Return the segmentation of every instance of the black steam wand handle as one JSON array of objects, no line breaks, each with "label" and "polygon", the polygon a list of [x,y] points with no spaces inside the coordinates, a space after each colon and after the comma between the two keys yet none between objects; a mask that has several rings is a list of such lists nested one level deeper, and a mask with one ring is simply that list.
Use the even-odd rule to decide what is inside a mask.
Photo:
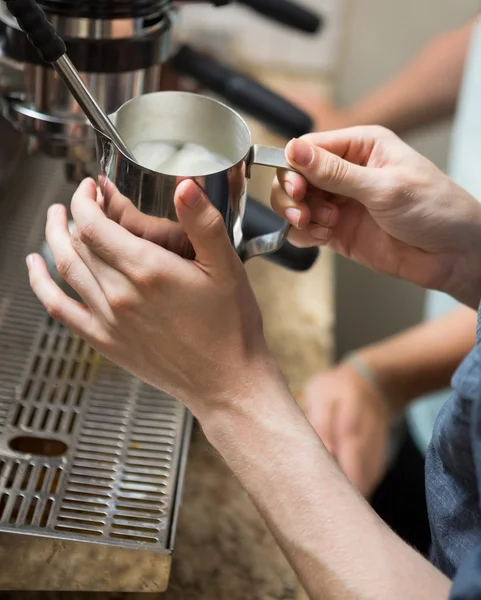
[{"label": "black steam wand handle", "polygon": [[238,3],[246,6],[258,13],[285,26],[307,33],[312,34],[318,33],[322,27],[323,21],[321,17],[308,9],[294,2],[287,0],[237,0]]},{"label": "black steam wand handle", "polygon": [[[237,3],[248,7],[254,11],[264,16],[285,26],[310,34],[318,33],[321,29],[323,25],[323,20],[321,16],[296,3],[289,0],[237,0]],[[216,6],[223,6],[231,3],[231,0],[210,0]]]},{"label": "black steam wand handle", "polygon": [[[243,222],[243,233],[246,241],[279,230],[285,225],[285,221],[271,209],[249,196],[246,205],[246,209]],[[272,254],[263,256],[266,260],[283,267],[295,271],[301,272],[309,270],[315,263],[320,255],[320,251],[317,247],[305,248],[298,248],[286,241],[278,251]]]},{"label": "black steam wand handle", "polygon": [[194,79],[203,87],[221,96],[239,110],[243,111],[262,122],[285,137],[298,137],[312,131],[313,125],[312,117],[254,79],[219,62],[212,58],[201,55],[189,46],[182,45],[172,59],[173,68],[180,74],[186,75]]},{"label": "black steam wand handle", "polygon": [[64,42],[58,35],[53,27],[46,18],[44,13],[35,0],[5,0],[6,5],[11,14],[16,18],[19,26],[24,32],[30,42],[35,48],[44,62],[51,65],[58,73],[93,126],[112,140],[123,153],[135,162],[135,158],[119,134],[112,122],[104,112],[84,83],[75,67],[66,54],[66,47]]}]

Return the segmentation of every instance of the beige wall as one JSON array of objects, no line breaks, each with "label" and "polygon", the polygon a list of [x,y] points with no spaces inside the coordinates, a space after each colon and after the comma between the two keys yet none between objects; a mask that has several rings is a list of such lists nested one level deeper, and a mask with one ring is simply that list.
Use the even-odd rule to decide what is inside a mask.
[{"label": "beige wall", "polygon": [[[335,94],[339,102],[344,105],[351,103],[377,85],[414,55],[433,36],[463,23],[481,9],[481,0],[347,0],[341,64],[335,84]],[[418,321],[422,316],[423,292],[404,283],[375,275],[342,259],[336,258],[336,294],[337,324],[336,343],[338,357],[346,352],[400,330]],[[445,167],[449,137],[449,123],[409,137],[409,142],[441,166]]]}]

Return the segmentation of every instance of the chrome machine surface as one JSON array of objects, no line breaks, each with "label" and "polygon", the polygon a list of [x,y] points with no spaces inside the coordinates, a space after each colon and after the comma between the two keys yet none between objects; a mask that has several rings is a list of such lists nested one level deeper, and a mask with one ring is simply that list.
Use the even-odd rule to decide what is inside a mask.
[{"label": "chrome machine surface", "polygon": [[26,253],[43,251],[45,214],[50,203],[68,201],[73,190],[65,180],[62,161],[39,156],[29,158],[23,165],[8,193],[3,192],[0,205],[0,560],[0,590],[161,591],[167,587],[176,521],[191,424],[190,414],[173,399],[140,382],[98,355],[69,331],[50,319],[29,289],[24,260]]}]

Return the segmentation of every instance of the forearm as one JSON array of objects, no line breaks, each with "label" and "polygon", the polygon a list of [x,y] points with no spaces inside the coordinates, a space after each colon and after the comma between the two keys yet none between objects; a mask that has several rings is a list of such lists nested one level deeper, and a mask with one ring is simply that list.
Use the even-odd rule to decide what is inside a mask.
[{"label": "forearm", "polygon": [[394,408],[400,410],[413,400],[423,395],[449,386],[451,378],[458,366],[474,346],[476,339],[476,326],[477,316],[475,311],[466,307],[461,307],[444,317],[413,327],[400,334],[361,350],[358,355],[375,373],[382,391]]},{"label": "forearm", "polygon": [[391,600],[447,598],[449,582],[426,561],[390,531],[351,486],[335,464],[295,403],[284,384],[272,379],[269,383],[255,386],[256,392],[225,412],[209,416],[201,421],[207,436],[239,479],[257,506],[312,599]]},{"label": "forearm", "polygon": [[346,110],[346,118],[349,125],[362,125],[375,124],[382,125],[400,134],[421,126],[425,126],[437,121],[451,116],[454,112],[461,85],[464,68],[474,21],[463,27],[440,36],[426,46],[422,52],[395,76],[388,81],[374,92]]}]

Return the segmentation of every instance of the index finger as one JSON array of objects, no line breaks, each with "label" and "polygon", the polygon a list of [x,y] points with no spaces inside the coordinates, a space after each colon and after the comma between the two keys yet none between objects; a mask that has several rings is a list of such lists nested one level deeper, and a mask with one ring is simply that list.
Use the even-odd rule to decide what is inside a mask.
[{"label": "index finger", "polygon": [[165,262],[170,253],[162,247],[137,237],[118,224],[107,217],[97,202],[95,181],[91,180],[85,180],[78,187],[72,199],[71,208],[73,218],[81,241],[93,252],[108,264],[128,276],[133,272],[138,272],[140,266],[145,262],[146,258],[155,254],[157,261]]},{"label": "index finger", "polygon": [[352,159],[352,155],[366,157],[366,153],[370,152],[377,141],[396,137],[394,133],[384,127],[372,125],[374,126],[357,126],[336,130],[325,131],[309,133],[299,138],[347,160]]}]

